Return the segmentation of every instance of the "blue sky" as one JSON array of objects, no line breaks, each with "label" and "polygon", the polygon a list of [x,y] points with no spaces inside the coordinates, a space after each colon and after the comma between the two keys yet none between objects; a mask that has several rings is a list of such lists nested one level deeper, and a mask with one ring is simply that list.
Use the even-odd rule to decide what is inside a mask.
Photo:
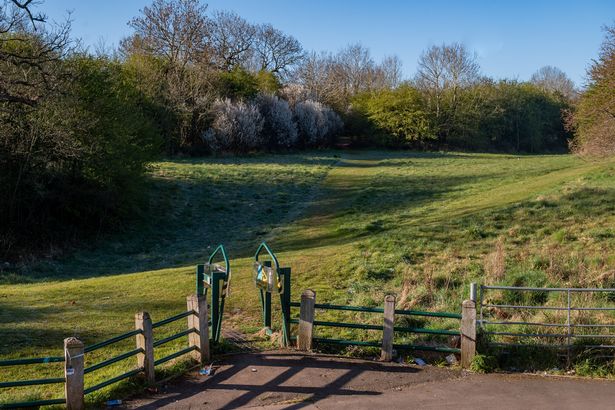
[{"label": "blue sky", "polygon": [[[309,50],[335,51],[352,42],[358,42],[370,48],[376,61],[386,55],[396,54],[403,60],[405,77],[411,77],[416,69],[416,61],[422,50],[430,45],[444,42],[461,41],[478,54],[483,74],[497,78],[514,78],[525,81],[541,66],[554,65],[562,69],[579,85],[584,84],[585,70],[591,59],[596,57],[602,37],[601,26],[615,21],[615,1],[586,0],[582,1],[479,1],[467,2],[441,1],[289,0],[212,0],[208,2],[210,10],[219,9],[233,10],[248,20],[257,23],[268,22],[294,36]],[[126,23],[151,0],[46,0],[40,8],[52,19],[62,20],[68,10],[72,11],[74,36],[82,39],[85,45],[93,46],[102,41],[108,45],[114,45],[131,31]]]}]

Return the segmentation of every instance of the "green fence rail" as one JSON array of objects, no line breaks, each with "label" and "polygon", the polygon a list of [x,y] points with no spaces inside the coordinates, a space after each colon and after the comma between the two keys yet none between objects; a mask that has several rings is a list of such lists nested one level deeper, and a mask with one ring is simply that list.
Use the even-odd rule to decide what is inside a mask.
[{"label": "green fence rail", "polygon": [[[192,333],[199,333],[196,329],[192,328],[177,333],[162,339],[154,341],[153,345],[156,347],[188,335]],[[196,346],[191,346],[181,350],[154,361],[154,366],[157,366],[178,357],[191,352],[197,349]],[[196,313],[194,310],[189,310],[152,324],[152,328],[156,328],[173,322]]]},{"label": "green fence rail", "polygon": [[[369,330],[384,331],[383,325],[313,320],[313,325],[317,326]],[[394,332],[407,333],[430,334],[436,335],[457,336],[461,335],[460,330],[453,330],[400,326],[393,326]],[[317,309],[371,313],[384,313],[384,308],[315,303],[313,308]],[[415,316],[443,318],[461,319],[461,314],[446,312],[438,312],[411,310],[395,309],[395,314],[405,316]],[[378,341],[361,341],[313,337],[312,340],[317,343],[340,345],[347,345],[371,347],[381,347],[382,343]],[[457,348],[406,344],[393,344],[394,348],[400,350],[415,350],[457,353],[462,351]],[[289,322],[293,324],[299,324],[299,318],[292,318]],[[296,308],[302,305],[298,302],[291,302],[289,305]],[[297,340],[294,336],[291,340]]]},{"label": "green fence rail", "polygon": [[191,310],[189,310],[162,320],[152,323],[152,328],[156,328],[173,322],[189,316],[196,313],[195,311]]},{"label": "green fence rail", "polygon": [[89,373],[100,369],[135,355],[144,352],[143,348],[138,348],[119,355],[99,363],[91,366],[84,369],[84,375]]},{"label": "green fence rail", "polygon": [[[143,348],[137,348],[113,357],[88,367],[84,369],[84,375],[106,367],[123,360],[144,352]],[[122,341],[129,338],[144,333],[140,328],[132,331],[124,333],[106,340],[84,348],[84,352],[88,353]],[[137,368],[118,376],[109,379],[91,387],[84,389],[84,394],[88,394],[98,390],[129,377],[136,375],[142,371],[142,368]]]},{"label": "green fence rail", "polygon": [[64,404],[67,402],[63,397],[58,399],[54,399],[40,400],[24,402],[17,402],[0,404],[0,409],[28,408],[44,406]]},{"label": "green fence rail", "polygon": [[157,360],[155,360],[154,364],[155,366],[159,365],[190,352],[197,349],[196,346],[191,346],[189,347],[181,350],[164,357]]},{"label": "green fence rail", "polygon": [[190,334],[193,333],[198,333],[196,329],[188,329],[180,332],[162,339],[153,342],[153,347],[157,347]]},{"label": "green fence rail", "polygon": [[[0,361],[0,366],[18,366],[36,364],[61,363],[65,361],[65,357],[55,356],[51,356],[49,357],[14,359],[4,360]],[[41,385],[65,383],[65,377],[60,377],[58,378],[50,378],[14,381],[0,382],[0,388],[6,388],[23,387]],[[34,407],[50,405],[62,404],[66,403],[64,398],[57,398],[59,399],[35,400],[37,401],[20,402],[4,403],[0,404],[0,409],[27,407]]]},{"label": "green fence rail", "polygon": [[64,383],[66,378],[47,378],[45,379],[23,380],[18,381],[4,382],[0,382],[0,388],[20,387],[37,385],[52,384]]},{"label": "green fence rail", "polygon": [[3,366],[30,365],[29,364],[53,363],[62,362],[66,361],[64,357],[44,357],[42,358],[36,358],[14,359],[4,360],[0,361],[0,367]]},{"label": "green fence rail", "polygon": [[86,353],[94,351],[110,345],[134,336],[138,334],[142,334],[142,330],[138,329],[136,330],[130,331],[106,340],[86,347],[84,349],[84,353]]},{"label": "green fence rail", "polygon": [[[376,307],[367,307],[347,305],[321,304],[314,304],[315,309],[350,311],[373,313],[384,313],[384,309]],[[395,309],[395,314],[399,315],[420,316],[430,317],[447,318],[461,319],[461,314],[446,312],[437,312],[412,310]],[[300,307],[300,302],[291,302],[290,307]]]},{"label": "green fence rail", "polygon": [[122,380],[136,375],[143,371],[142,367],[127,372],[118,376],[114,377],[110,379],[88,388],[84,389],[84,394],[88,394],[101,389],[114,383],[118,382]]}]

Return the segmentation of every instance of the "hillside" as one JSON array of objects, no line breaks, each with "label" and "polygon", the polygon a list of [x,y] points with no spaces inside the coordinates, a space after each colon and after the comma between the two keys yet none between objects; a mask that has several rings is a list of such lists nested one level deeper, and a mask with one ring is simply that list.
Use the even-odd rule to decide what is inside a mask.
[{"label": "hillside", "polygon": [[[194,291],[194,264],[202,262],[217,243],[224,243],[232,260],[233,282],[224,325],[249,335],[260,330],[258,296],[252,282],[251,255],[260,241],[265,240],[274,248],[282,265],[293,269],[293,301],[307,286],[315,290],[319,301],[379,306],[386,291],[398,294],[399,306],[457,311],[470,282],[581,286],[615,286],[615,162],[585,162],[570,155],[538,156],[370,151],[324,152],[295,155],[260,156],[230,159],[171,160],[154,164],[150,172],[151,200],[140,221],[114,237],[100,238],[60,257],[34,263],[18,271],[0,272],[0,357],[61,355],[62,338],[76,334],[88,344],[132,329],[135,311],[148,310],[156,321],[185,309],[184,296]],[[87,386],[132,364],[129,359],[85,377]],[[92,355],[92,362],[122,351],[133,342]],[[2,379],[32,378],[17,368],[8,368]],[[39,376],[57,374],[59,367],[31,367]],[[49,388],[18,390],[29,397],[41,397]],[[1,400],[20,392],[4,390],[0,395]]]}]

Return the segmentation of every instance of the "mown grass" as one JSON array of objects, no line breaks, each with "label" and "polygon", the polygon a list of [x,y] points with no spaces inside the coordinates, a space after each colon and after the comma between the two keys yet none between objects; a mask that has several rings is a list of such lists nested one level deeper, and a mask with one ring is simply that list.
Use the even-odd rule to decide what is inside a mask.
[{"label": "mown grass", "polygon": [[[126,232],[88,244],[73,252],[0,274],[5,284],[0,286],[0,357],[60,355],[63,337],[77,335],[89,344],[132,329],[135,311],[148,310],[156,321],[185,309],[185,296],[194,290],[194,264],[203,261],[217,243],[224,243],[231,256],[234,275],[224,326],[251,335],[260,330],[259,301],[252,282],[250,255],[261,240],[268,240],[283,265],[293,267],[293,301],[306,287],[316,290],[318,302],[379,306],[388,291],[398,295],[398,307],[459,312],[461,300],[467,298],[469,282],[551,286],[615,286],[615,166],[614,162],[588,163],[572,156],[520,156],[481,154],[362,151],[358,152],[328,152],[229,159],[178,160],[154,164],[151,175],[152,199],[143,219],[126,228]],[[1,380],[24,379],[58,373],[61,366],[3,367]],[[317,312],[318,318],[381,324],[379,315]],[[38,389],[17,389],[0,391],[0,401],[23,395],[43,397],[59,392],[45,385]],[[135,359],[130,359],[87,376],[88,386],[132,367]],[[132,340],[124,346],[114,346],[85,357],[89,365],[132,348]],[[379,338],[378,333],[317,329],[319,336]],[[455,329],[456,321],[411,319],[406,325]],[[124,393],[121,386],[109,388],[89,400],[98,401]],[[166,347],[167,353],[184,345],[184,340]],[[425,343],[433,338],[418,337]]]}]

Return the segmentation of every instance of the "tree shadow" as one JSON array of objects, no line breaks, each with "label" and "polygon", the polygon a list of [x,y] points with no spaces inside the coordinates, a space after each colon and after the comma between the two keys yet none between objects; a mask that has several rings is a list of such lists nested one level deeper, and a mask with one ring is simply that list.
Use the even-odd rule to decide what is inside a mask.
[{"label": "tree shadow", "polygon": [[[126,226],[123,232],[86,243],[61,257],[37,262],[26,266],[18,272],[0,272],[0,281],[6,283],[20,283],[111,275],[185,266],[203,261],[218,244],[224,243],[232,259],[250,256],[259,242],[266,239],[280,252],[313,248],[332,244],[341,245],[395,229],[397,222],[389,215],[398,212],[409,214],[415,209],[423,207],[464,189],[470,184],[510,177],[510,170],[493,169],[481,174],[434,175],[422,174],[409,176],[401,173],[375,172],[366,177],[361,175],[362,168],[423,167],[431,163],[412,159],[450,158],[465,161],[473,161],[482,157],[493,159],[493,155],[442,152],[376,151],[346,151],[342,160],[333,157],[331,150],[297,155],[258,155],[253,157],[192,159],[173,160],[174,164],[217,165],[204,171],[198,167],[182,170],[180,178],[169,178],[163,173],[154,174],[150,182],[150,190],[156,193],[141,218]],[[335,163],[345,170],[344,182],[333,184],[322,184],[321,179],[326,173],[315,175],[312,166],[330,166]],[[304,174],[296,170],[298,164],[307,167]],[[264,164],[276,165],[275,173],[268,169]]]},{"label": "tree shadow", "polygon": [[[310,201],[312,191],[318,189],[320,174],[327,171],[322,168],[332,164],[335,160],[325,156],[313,159],[295,156],[262,158],[277,166],[272,170],[262,166],[245,168],[238,165],[244,162],[252,165],[258,161],[230,159],[221,161],[225,168],[209,167],[200,170],[180,169],[181,177],[168,178],[162,173],[155,174],[150,180],[149,188],[153,195],[147,210],[142,210],[142,216],[125,227],[124,231],[85,243],[57,258],[41,260],[26,266],[18,272],[0,271],[0,280],[6,283],[24,283],[45,280],[60,280],[118,274],[184,266],[201,262],[221,243],[225,244],[232,258],[247,256],[274,228],[285,224]],[[209,165],[214,161],[180,160],[176,163],[203,163]],[[295,169],[298,163],[304,168]],[[317,172],[315,165],[322,167]]]}]

